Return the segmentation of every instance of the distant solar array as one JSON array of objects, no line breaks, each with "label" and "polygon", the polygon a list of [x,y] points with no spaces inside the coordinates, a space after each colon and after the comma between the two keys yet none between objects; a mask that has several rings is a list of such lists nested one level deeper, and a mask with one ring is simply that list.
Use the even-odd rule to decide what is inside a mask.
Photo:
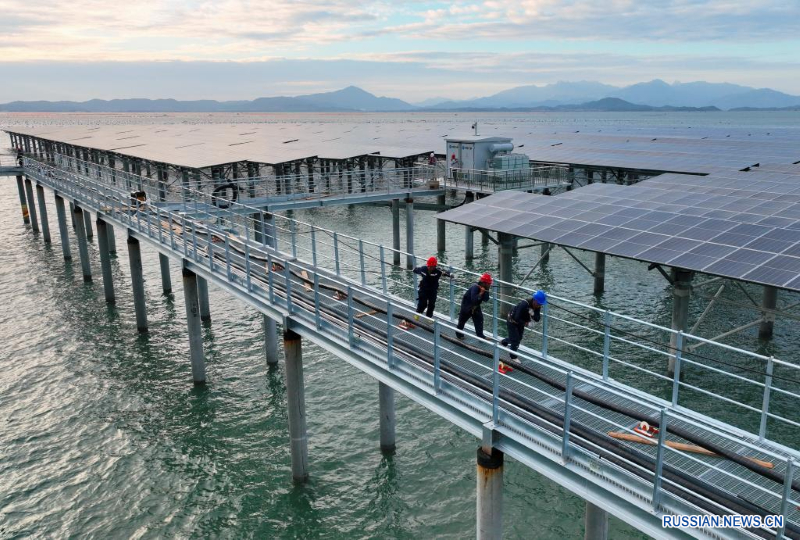
[{"label": "distant solar array", "polygon": [[438,219],[582,249],[793,290],[800,291],[800,166],[796,174],[776,172],[732,172],[724,176],[703,177],[674,174],[665,174],[632,186],[609,184],[594,184],[558,196],[548,197],[516,192],[503,192],[437,215]]},{"label": "distant solar array", "polygon": [[[242,120],[250,123],[203,123],[217,121],[217,116],[165,116],[162,124],[131,124],[79,125],[6,128],[11,131],[191,168],[203,168],[242,161],[276,164],[317,157],[337,160],[373,154],[394,158],[417,156],[431,151],[445,153],[445,137],[469,133],[472,117],[460,114],[412,115],[364,115],[355,120],[353,115],[326,115],[297,115],[304,121],[292,121],[289,115],[248,115],[223,117],[235,122]],[[577,166],[708,174],[723,170],[737,170],[767,162],[780,166],[788,166],[800,160],[800,130],[787,129],[699,128],[660,126],[642,127],[599,123],[551,124],[546,121],[549,116],[532,114],[496,118],[478,125],[481,135],[500,135],[512,137],[517,151],[525,153],[534,161],[572,164]],[[137,117],[117,117],[105,120],[130,121]]]}]

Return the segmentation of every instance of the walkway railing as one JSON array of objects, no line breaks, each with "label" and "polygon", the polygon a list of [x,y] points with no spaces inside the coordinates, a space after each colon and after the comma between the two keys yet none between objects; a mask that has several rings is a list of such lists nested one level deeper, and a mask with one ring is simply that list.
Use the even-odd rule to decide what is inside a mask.
[{"label": "walkway railing", "polygon": [[565,186],[570,184],[571,180],[569,171],[566,167],[552,166],[538,166],[526,169],[512,170],[500,170],[492,169],[486,170],[451,168],[449,176],[444,179],[443,185],[449,188],[475,191],[486,193],[507,190],[523,190],[537,191]]},{"label": "walkway railing", "polygon": [[[581,312],[593,313],[595,308],[555,297],[545,312],[539,349],[522,348],[511,374],[499,371],[500,357],[508,352],[493,339],[458,340],[452,323],[456,296],[469,272],[458,270],[462,277],[449,285],[449,315],[418,319],[409,300],[412,283],[402,271],[386,263],[387,248],[287,218],[261,213],[255,208],[234,208],[238,202],[203,216],[203,209],[214,206],[205,194],[190,192],[180,210],[168,210],[150,202],[132,204],[129,193],[98,179],[31,160],[25,160],[26,175],[201,267],[243,298],[273,306],[332,340],[351,353],[370,360],[375,367],[405,378],[429,398],[458,409],[462,419],[456,423],[471,428],[485,426],[504,435],[503,450],[530,464],[541,454],[564,461],[562,475],[572,468],[611,489],[621,485],[633,505],[667,513],[770,513],[787,517],[783,532],[777,527],[762,528],[772,534],[799,535],[796,495],[800,482],[793,480],[793,461],[799,454],[761,437],[753,436],[675,404],[685,383],[675,377],[672,404],[617,383],[608,374],[613,364],[636,365],[636,358],[611,354],[612,340],[621,346],[641,348],[649,354],[663,354],[664,345],[650,345],[614,325],[634,324],[639,328],[669,335],[670,330],[625,316],[603,311],[603,350],[600,376],[566,363],[552,356],[554,342],[592,353],[591,344],[554,335],[555,323],[574,325],[580,338],[591,326],[574,322]],[[607,435],[612,432],[637,437],[632,429],[641,419],[661,428],[658,438],[625,443]],[[667,441],[667,432],[681,440],[703,445],[728,459],[690,454]],[[776,381],[765,381],[764,401],[769,404],[769,390],[776,391]],[[727,354],[744,354],[757,361],[757,355],[722,345]],[[499,336],[498,318],[491,317],[491,334]],[[412,331],[397,328],[399,320],[417,325]],[[747,377],[736,379],[744,385],[756,384]],[[660,376],[656,371],[637,365],[637,369]],[[685,365],[701,368],[703,364],[685,361]],[[768,418],[783,422],[782,417],[768,413]],[[491,303],[497,314],[497,294]]]}]

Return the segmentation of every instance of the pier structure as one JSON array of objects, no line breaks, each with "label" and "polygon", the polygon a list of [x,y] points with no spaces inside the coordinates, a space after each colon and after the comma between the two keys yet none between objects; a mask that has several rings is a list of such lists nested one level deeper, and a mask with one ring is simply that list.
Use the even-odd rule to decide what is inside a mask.
[{"label": "pier structure", "polygon": [[[186,299],[191,371],[194,382],[202,385],[205,374],[198,320],[201,310],[197,281],[201,277],[283,327],[292,472],[295,481],[304,481],[314,469],[309,463],[305,418],[301,342],[306,339],[379,381],[381,447],[395,446],[392,396],[380,384],[411,399],[477,437],[481,442],[477,460],[477,530],[480,538],[498,538],[502,531],[502,479],[505,454],[587,500],[587,537],[603,537],[609,513],[654,537],[761,538],[760,531],[717,529],[662,529],[661,515],[780,514],[786,520],[782,530],[765,530],[763,534],[800,536],[800,514],[795,510],[800,483],[794,476],[800,396],[790,382],[800,380],[800,368],[790,363],[552,295],[539,328],[530,333],[539,343],[525,342],[512,361],[498,339],[507,299],[524,294],[514,283],[498,279],[487,316],[487,339],[457,340],[454,324],[456,299],[477,275],[460,268],[461,282],[450,281],[449,299],[432,318],[416,318],[414,305],[397,291],[412,289],[414,281],[392,282],[392,293],[387,293],[395,250],[231,200],[204,206],[205,192],[183,187],[176,201],[156,182],[142,175],[127,178],[147,194],[145,205],[132,201],[129,189],[114,183],[116,174],[102,174],[103,165],[82,160],[76,167],[57,156],[27,155],[24,164],[25,177],[74,204],[81,258],[91,274],[82,212],[127,233],[138,328],[146,331],[146,312],[137,305],[141,244],[181,264]],[[676,370],[671,378],[638,360],[645,355],[676,357]],[[744,373],[718,370],[709,351],[720,351],[727,361],[758,368]],[[682,348],[668,348],[673,335],[687,348],[701,343],[709,357],[683,357]],[[703,383],[705,374],[734,378],[739,389]],[[701,392],[708,405],[703,415],[691,409],[692,392]],[[602,343],[575,337],[575,327],[604,336]],[[638,335],[655,330],[665,338],[658,346]],[[553,322],[569,318],[574,326],[560,335]],[[656,437],[640,436],[642,422],[659,429]],[[664,384],[671,388],[671,399],[662,398]],[[515,371],[500,371],[500,359]],[[636,377],[626,376],[635,367]]]}]

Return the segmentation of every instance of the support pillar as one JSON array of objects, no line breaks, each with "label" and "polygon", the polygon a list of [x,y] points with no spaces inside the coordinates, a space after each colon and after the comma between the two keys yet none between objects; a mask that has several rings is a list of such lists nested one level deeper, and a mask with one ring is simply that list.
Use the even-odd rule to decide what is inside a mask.
[{"label": "support pillar", "polygon": [[[499,266],[500,280],[509,283],[513,282],[512,264],[513,244],[513,236],[506,233],[498,233],[499,247],[498,245],[499,255]],[[504,321],[511,309],[511,291],[509,285],[502,285],[498,288],[500,309],[500,316]]]},{"label": "support pillar", "polygon": [[408,252],[406,265],[407,269],[413,269],[414,265],[414,212],[413,199],[409,198],[405,200],[406,206],[406,251]]},{"label": "support pillar", "polygon": [[477,453],[477,540],[500,540],[502,536],[503,487],[503,470],[504,454],[500,451],[493,448],[490,455],[479,446]]},{"label": "support pillar", "polygon": [[136,238],[129,236],[127,240],[133,293],[136,316],[137,329],[141,333],[146,333],[148,329],[145,294],[140,244]]},{"label": "support pillar", "polygon": [[83,278],[85,282],[90,282],[92,279],[87,242],[84,228],[85,222],[83,215],[83,211],[80,206],[75,205],[73,214],[75,219],[76,231],[82,268]]},{"label": "support pillar", "polygon": [[37,184],[36,189],[41,221],[41,227],[44,242],[48,244],[51,243],[51,238],[50,234],[49,223],[46,206],[44,190],[42,186]]},{"label": "support pillar", "polygon": [[182,272],[182,278],[186,310],[191,364],[193,381],[195,385],[201,385],[205,383],[206,377],[199,304],[198,299],[198,278],[195,273],[183,267]]},{"label": "support pillar", "polygon": [[540,249],[540,255],[542,264],[549,262],[550,252],[552,248],[553,244],[549,243],[542,243]]},{"label": "support pillar", "polygon": [[71,221],[72,227],[74,231],[77,231],[77,226],[75,220],[75,207],[74,202],[69,202],[70,212]]},{"label": "support pillar", "polygon": [[379,382],[379,399],[380,421],[380,447],[383,452],[394,452],[396,447],[396,434],[395,436],[396,427],[394,390],[383,383]]},{"label": "support pillar", "polygon": [[16,178],[21,208],[23,219],[24,224],[30,224],[30,218],[27,203],[23,178],[21,175],[17,175]]},{"label": "support pillar", "polygon": [[608,540],[608,513],[599,507],[587,501],[585,508],[585,529],[584,540]]},{"label": "support pillar", "polygon": [[209,301],[207,280],[198,276],[197,281],[199,303],[201,320],[207,322],[211,320],[210,305]]},{"label": "support pillar", "polygon": [[63,198],[56,194],[55,197],[55,202],[61,242],[63,256],[65,260],[71,260],[71,253],[69,241],[69,237],[67,227],[65,206]]},{"label": "support pillar", "polygon": [[93,231],[91,223],[91,214],[88,210],[84,210],[83,215],[85,223],[85,232],[87,240],[91,240],[93,237]]},{"label": "support pillar", "polygon": [[27,199],[27,206],[30,218],[30,220],[33,232],[37,233],[40,231],[39,227],[35,199],[34,201],[33,188],[30,179],[26,178],[25,181],[25,187]]},{"label": "support pillar", "polygon": [[98,244],[104,288],[105,299],[107,303],[115,304],[115,295],[113,283],[110,255],[108,251],[108,245],[107,224],[98,215],[96,223],[98,234]]},{"label": "support pillar", "polygon": [[169,259],[166,255],[159,253],[159,259],[162,283],[163,293],[166,294],[171,294],[172,290],[171,278],[170,274]]},{"label": "support pillar", "polygon": [[[758,335],[759,339],[767,339],[772,338],[775,318],[775,313],[763,313],[763,319],[759,327]],[[775,310],[777,305],[777,298],[778,292],[777,288],[769,286],[764,286],[762,301],[762,307],[766,310]]]},{"label": "support pillar", "polygon": [[[442,220],[437,220],[437,251],[441,253],[445,251],[446,247],[446,222]],[[442,206],[446,205],[446,199],[445,195],[441,195],[437,197],[437,205]],[[439,212],[443,212],[440,209]]]},{"label": "support pillar", "polygon": [[[672,321],[671,329],[678,331],[686,331],[688,326],[688,319],[691,281],[693,275],[691,271],[672,268],[673,290]],[[668,369],[669,375],[673,375],[675,370],[675,354],[669,356]],[[670,351],[675,352],[677,348],[677,334],[670,334]],[[686,347],[684,345],[681,352]]]},{"label": "support pillar", "polygon": [[602,294],[604,291],[605,271],[606,259],[606,254],[598,252],[595,255],[594,286],[594,294]]},{"label": "support pillar", "polygon": [[265,350],[266,360],[268,365],[277,365],[279,359],[278,352],[277,323],[272,319],[262,314],[262,319],[264,331],[265,343]]},{"label": "support pillar", "polygon": [[106,223],[106,230],[108,242],[108,252],[113,254],[117,253],[115,237],[114,228],[110,223]]},{"label": "support pillar", "polygon": [[[469,261],[473,260],[474,256],[474,233],[472,227],[466,225],[465,232],[465,260]],[[474,193],[468,191],[465,196],[465,203],[463,204],[468,204],[474,201],[475,199]]]},{"label": "support pillar", "polygon": [[303,374],[302,352],[301,337],[293,331],[285,329],[283,334],[285,358],[285,377],[289,425],[292,475],[295,481],[302,482],[308,480],[308,456]]},{"label": "support pillar", "polygon": [[393,263],[396,267],[400,265],[400,234],[399,211],[399,199],[392,199],[391,205],[392,217],[392,236],[394,253],[393,254]]},{"label": "support pillar", "polygon": [[480,234],[481,232],[481,244],[483,247],[487,247],[489,243],[489,235],[487,230],[485,229],[481,229]]}]

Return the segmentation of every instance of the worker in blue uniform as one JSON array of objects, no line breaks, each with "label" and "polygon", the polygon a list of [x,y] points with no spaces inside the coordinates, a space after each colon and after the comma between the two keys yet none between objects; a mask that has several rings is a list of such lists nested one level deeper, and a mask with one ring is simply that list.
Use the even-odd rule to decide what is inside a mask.
[{"label": "worker in blue uniform", "polygon": [[[502,345],[516,351],[521,343],[525,327],[529,325],[532,321],[536,322],[540,321],[541,315],[540,316],[541,309],[547,302],[547,294],[543,291],[538,289],[531,297],[521,301],[514,307],[508,315],[507,322],[508,337],[504,338],[501,342]],[[512,353],[509,357],[514,360],[518,357]]]},{"label": "worker in blue uniform", "polygon": [[[468,320],[472,319],[475,330],[476,336],[483,339],[486,338],[483,332],[483,316],[481,308],[481,304],[488,301],[490,297],[488,291],[492,284],[492,278],[490,274],[484,273],[480,278],[478,282],[472,285],[465,293],[462,299],[457,326],[458,330],[462,330]],[[463,339],[465,335],[461,332],[456,332],[457,339]]]},{"label": "worker in blue uniform", "polygon": [[425,312],[427,317],[432,317],[438,293],[440,277],[444,276],[452,278],[452,274],[444,270],[438,269],[438,261],[436,257],[430,257],[427,261],[426,266],[421,266],[414,268],[413,273],[421,276],[418,291],[418,300],[416,312],[419,314]]}]

